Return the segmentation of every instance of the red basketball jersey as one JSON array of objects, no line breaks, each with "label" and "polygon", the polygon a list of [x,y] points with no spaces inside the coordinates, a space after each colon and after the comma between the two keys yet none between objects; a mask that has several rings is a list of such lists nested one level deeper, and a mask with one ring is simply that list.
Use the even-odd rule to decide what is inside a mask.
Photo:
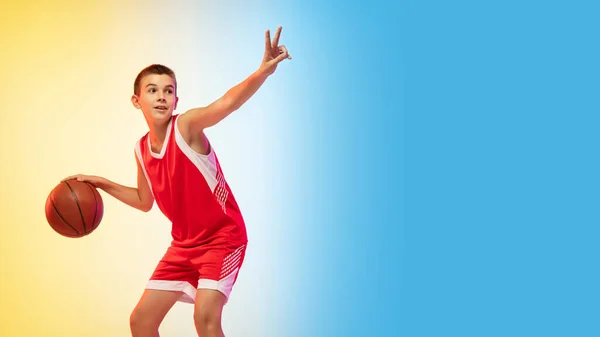
[{"label": "red basketball jersey", "polygon": [[155,199],[157,205],[162,212],[172,223],[173,246],[193,248],[201,245],[230,246],[237,246],[248,243],[244,220],[237,203],[224,177],[212,144],[209,155],[198,154],[187,144],[180,133],[176,123],[178,115],[174,115],[169,123],[164,143],[160,153],[153,152],[150,147],[149,134],[144,135],[136,144],[135,151]]}]

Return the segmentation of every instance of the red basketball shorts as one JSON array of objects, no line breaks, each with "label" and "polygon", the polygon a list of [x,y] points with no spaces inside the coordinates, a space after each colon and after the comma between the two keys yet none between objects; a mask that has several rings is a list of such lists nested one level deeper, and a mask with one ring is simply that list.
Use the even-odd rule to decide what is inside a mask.
[{"label": "red basketball shorts", "polygon": [[199,248],[189,249],[170,246],[154,271],[145,289],[177,291],[184,292],[179,301],[194,304],[197,289],[212,289],[222,292],[228,299],[236,280],[245,256],[246,245],[237,248],[215,247],[208,249]]}]

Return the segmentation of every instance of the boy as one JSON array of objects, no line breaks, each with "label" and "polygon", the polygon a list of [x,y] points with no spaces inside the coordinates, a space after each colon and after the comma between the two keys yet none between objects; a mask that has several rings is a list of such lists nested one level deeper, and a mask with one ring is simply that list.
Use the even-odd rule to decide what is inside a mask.
[{"label": "boy", "polygon": [[291,59],[285,47],[278,44],[282,27],[278,27],[273,42],[267,29],[265,53],[259,69],[216,101],[205,107],[192,109],[180,115],[173,114],[178,101],[176,77],[173,71],[163,65],[151,65],[140,72],[134,83],[134,94],[131,99],[134,106],[142,111],[150,130],[135,145],[135,157],[138,164],[137,188],[123,186],[98,176],[76,175],[65,178],[89,182],[127,205],[146,212],[151,209],[155,200],[162,213],[172,222],[172,243],[155,269],[141,298],[132,313],[130,319],[132,337],[154,337],[159,335],[158,329],[166,314],[177,301],[194,303],[194,321],[198,335],[202,337],[223,337],[221,315],[243,262],[247,241],[246,229],[242,215],[221,170],[216,154],[203,130],[216,124],[243,105],[275,70],[278,64],[285,59]]}]

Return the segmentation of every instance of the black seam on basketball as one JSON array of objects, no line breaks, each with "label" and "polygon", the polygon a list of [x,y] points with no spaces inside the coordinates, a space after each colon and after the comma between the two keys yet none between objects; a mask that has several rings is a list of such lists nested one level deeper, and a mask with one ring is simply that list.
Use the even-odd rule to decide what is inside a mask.
[{"label": "black seam on basketball", "polygon": [[68,182],[65,181],[66,184],[70,190],[78,208],[82,221],[83,226],[84,230],[84,234],[87,234],[87,230],[85,220],[76,195],[71,187]]},{"label": "black seam on basketball", "polygon": [[77,229],[69,224],[62,216],[58,210],[53,200],[51,200],[53,208],[58,216],[59,216],[64,223],[74,230],[77,234],[77,235],[81,235],[80,234]]},{"label": "black seam on basketball", "polygon": [[94,225],[97,214],[98,208],[97,197],[96,199],[94,188],[90,183],[86,182],[86,183],[92,192],[93,196],[94,196],[95,206],[95,212],[91,225],[92,226],[91,230],[95,229],[94,228]]}]

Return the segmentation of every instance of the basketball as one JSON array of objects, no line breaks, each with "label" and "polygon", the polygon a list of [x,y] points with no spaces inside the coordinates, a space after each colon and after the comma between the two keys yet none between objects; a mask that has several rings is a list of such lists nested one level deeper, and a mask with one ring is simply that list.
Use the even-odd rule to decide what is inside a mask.
[{"label": "basketball", "polygon": [[63,236],[71,238],[78,238],[86,236],[93,232],[98,226],[102,219],[104,210],[102,197],[94,186],[87,182],[83,182],[75,180],[68,180],[60,183],[51,191],[47,198],[45,208],[46,219],[54,231]]}]

